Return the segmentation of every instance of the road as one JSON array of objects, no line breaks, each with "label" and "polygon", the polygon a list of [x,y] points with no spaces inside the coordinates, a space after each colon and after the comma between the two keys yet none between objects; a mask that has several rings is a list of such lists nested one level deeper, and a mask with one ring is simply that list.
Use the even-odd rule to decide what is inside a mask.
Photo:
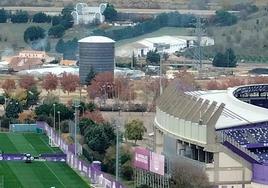
[{"label": "road", "polygon": [[[117,8],[118,12],[126,13],[130,13],[149,14],[159,14],[164,12],[168,12],[177,11],[182,14],[190,14],[202,16],[207,17],[205,16],[210,16],[215,14],[215,10],[195,10],[179,9],[175,10],[177,9],[118,9]],[[18,10],[22,10],[32,12],[44,12],[50,15],[58,15],[61,11],[64,8],[62,7],[20,7],[15,7],[11,6],[13,7],[0,7],[0,8],[4,8],[6,10],[14,11]],[[234,13],[238,11],[229,11]]]}]

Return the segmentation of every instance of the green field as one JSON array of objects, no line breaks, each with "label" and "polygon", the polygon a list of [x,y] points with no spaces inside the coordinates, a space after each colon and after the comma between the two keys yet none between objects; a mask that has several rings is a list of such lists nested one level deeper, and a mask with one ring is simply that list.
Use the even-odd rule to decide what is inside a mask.
[{"label": "green field", "polygon": [[52,187],[59,188],[85,188],[90,186],[74,171],[65,163],[59,162],[39,162],[35,161],[32,163],[25,163],[21,161],[16,162],[6,161],[0,161],[0,187],[9,188],[48,188]]},{"label": "green field", "polygon": [[48,139],[45,135],[41,135],[32,133],[0,133],[0,151],[2,151],[5,153],[29,153],[33,155],[36,155],[44,153],[57,153],[62,151],[58,148],[51,148],[48,144]]},{"label": "green field", "polygon": [[[85,181],[74,171],[64,162],[48,162],[34,161],[31,163],[26,163],[23,161],[0,161],[0,188],[48,188],[52,187],[59,188],[73,188],[71,187],[80,188],[89,187],[89,184]],[[62,151],[58,148],[51,148],[48,144],[48,137],[44,135],[32,133],[0,133],[0,150],[6,153],[30,153],[35,156],[36,155],[44,153],[58,153]]]}]

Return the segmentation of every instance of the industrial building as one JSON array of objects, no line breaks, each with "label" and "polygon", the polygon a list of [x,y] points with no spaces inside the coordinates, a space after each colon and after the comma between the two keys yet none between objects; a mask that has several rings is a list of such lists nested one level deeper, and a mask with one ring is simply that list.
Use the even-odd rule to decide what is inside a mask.
[{"label": "industrial building", "polygon": [[[183,50],[187,48],[187,47],[191,47],[195,45],[197,41],[197,37],[191,36],[159,36],[161,37],[146,38],[136,42],[128,44],[118,47],[116,54],[116,56],[125,57],[131,57],[133,53],[138,57],[142,57],[146,56],[149,51],[157,49],[158,53],[166,53],[171,54],[178,51],[178,52]],[[209,46],[214,45],[214,39],[207,37],[203,36],[205,37],[201,37],[201,43],[200,41],[201,46]]]},{"label": "industrial building", "polygon": [[115,62],[114,57],[115,59],[115,41],[109,38],[101,36],[91,36],[82,39],[78,41],[79,43],[79,71],[80,81],[83,85],[84,84],[91,67],[93,68],[93,69],[96,73],[109,71],[107,72],[114,72]]},{"label": "industrial building", "polygon": [[170,161],[178,161],[185,164],[190,164],[205,171],[208,176],[210,182],[213,187],[222,188],[268,188],[268,98],[268,85],[263,84],[259,85],[247,85],[231,88],[224,90],[200,91],[191,91],[183,92],[179,90],[176,82],[172,82],[165,90],[158,100],[157,104],[155,120],[156,136],[156,150],[161,153]]},{"label": "industrial building", "polygon": [[97,7],[90,7],[85,3],[77,3],[73,12],[71,13],[74,19],[74,25],[85,24],[89,24],[95,22],[103,23],[105,19],[105,18],[103,15],[104,10],[105,10],[107,5],[106,3],[102,3]]}]

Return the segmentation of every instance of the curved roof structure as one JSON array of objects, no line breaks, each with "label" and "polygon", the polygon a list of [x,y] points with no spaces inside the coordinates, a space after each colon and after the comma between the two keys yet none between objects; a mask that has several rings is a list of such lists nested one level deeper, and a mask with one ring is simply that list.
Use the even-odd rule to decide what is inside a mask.
[{"label": "curved roof structure", "polygon": [[[268,109],[250,104],[239,99],[234,96],[238,91],[240,92],[242,87],[244,90],[249,90],[256,93],[260,87],[260,92],[266,92],[268,96],[268,90],[264,91],[263,88],[268,88],[267,85],[252,85],[229,88],[226,90],[197,91],[192,91],[183,93],[175,89],[177,85],[171,84],[159,99],[157,104],[158,108],[165,112],[181,119],[185,119],[187,121],[198,122],[199,120],[206,121],[203,123],[209,123],[215,126],[216,129],[222,129],[255,124],[257,123],[268,122]],[[223,106],[222,110],[219,109]],[[250,89],[248,88],[256,88],[254,89]],[[184,102],[188,100],[188,103]]]},{"label": "curved roof structure", "polygon": [[107,37],[101,36],[89,36],[91,37],[87,37],[79,40],[78,42],[81,43],[115,43],[115,41]]}]

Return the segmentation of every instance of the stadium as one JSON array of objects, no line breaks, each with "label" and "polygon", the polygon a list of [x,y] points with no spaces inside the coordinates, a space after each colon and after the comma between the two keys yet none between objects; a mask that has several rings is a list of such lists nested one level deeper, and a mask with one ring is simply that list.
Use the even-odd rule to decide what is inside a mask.
[{"label": "stadium", "polygon": [[197,167],[204,169],[211,184],[218,188],[264,188],[268,187],[268,98],[268,85],[247,85],[226,89],[228,90],[194,91],[182,92],[178,90],[178,85],[174,82],[167,87],[157,101],[156,114],[154,122],[156,130],[155,140],[157,152],[162,152],[169,161],[178,161],[191,164]]}]

